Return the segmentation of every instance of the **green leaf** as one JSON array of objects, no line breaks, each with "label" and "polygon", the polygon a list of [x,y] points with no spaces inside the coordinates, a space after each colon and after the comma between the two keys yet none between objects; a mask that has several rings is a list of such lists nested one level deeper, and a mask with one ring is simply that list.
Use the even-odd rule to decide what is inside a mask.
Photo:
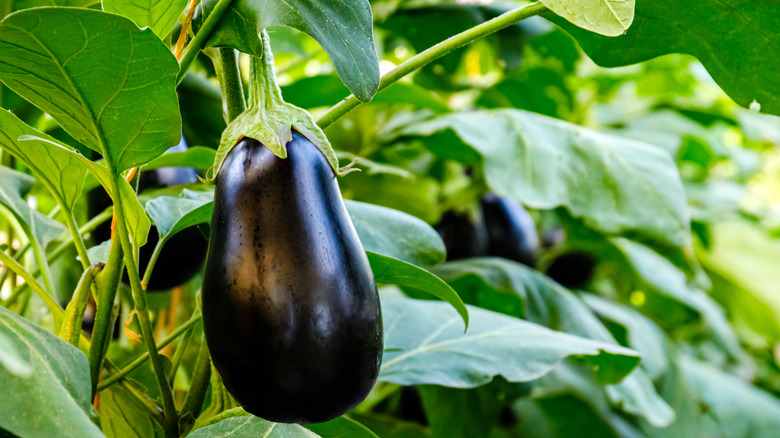
[{"label": "green leaf", "polygon": [[[87,166],[75,156],[79,152],[67,148],[59,144],[51,137],[29,126],[4,109],[0,109],[0,146],[4,151],[8,151],[25,164],[47,188],[66,208],[72,210],[82,191],[87,171]],[[45,141],[28,140],[23,142],[18,139],[23,136],[32,136],[49,140]]]},{"label": "green leaf", "polygon": [[187,4],[187,0],[102,0],[103,11],[119,14],[131,19],[140,27],[148,27],[162,40],[170,33]]},{"label": "green leaf", "polygon": [[[34,147],[30,145],[42,144],[48,154],[56,156],[58,160],[71,163],[80,162],[102,186],[110,194],[111,177],[103,161],[93,162],[71,148],[60,143],[48,136],[24,135],[19,139],[26,142],[23,147]],[[122,192],[124,201],[123,206],[125,216],[128,220],[128,228],[131,239],[140,247],[146,243],[150,226],[150,222],[138,200],[135,190],[122,178],[119,182],[119,187]],[[67,181],[61,180],[63,184],[67,185]],[[83,184],[90,190],[89,184]],[[111,194],[112,199],[117,198]],[[68,155],[62,154],[64,151]]]},{"label": "green leaf", "polygon": [[111,242],[111,240],[107,240],[103,242],[88,249],[87,252],[89,258],[92,263],[107,263],[109,257]]},{"label": "green leaf", "polygon": [[184,229],[197,224],[210,222],[213,209],[213,194],[201,192],[194,192],[184,189],[182,198],[161,196],[146,202],[146,209],[149,215],[153,219],[158,231],[160,240],[166,240]]},{"label": "green leaf", "polygon": [[0,332],[0,367],[4,368],[6,372],[13,376],[21,378],[28,378],[33,374],[33,369],[30,363],[22,357],[14,344],[7,334]]},{"label": "green leaf", "polygon": [[559,18],[552,19],[571,34],[594,61],[605,68],[634,64],[669,53],[683,53],[693,55],[702,62],[712,77],[728,95],[740,105],[749,106],[754,99],[761,105],[762,111],[780,115],[780,83],[777,79],[778,60],[780,56],[780,36],[776,24],[780,19],[780,9],[760,2],[745,3],[738,0],[684,0],[673,2],[658,0],[637,1],[634,22],[625,35],[615,38],[609,38],[580,29]]},{"label": "green leaf", "polygon": [[618,327],[610,327],[612,332],[616,337],[625,341],[624,345],[636,350],[642,355],[642,361],[640,365],[646,370],[649,376],[654,380],[664,375],[669,367],[669,359],[666,354],[665,344],[666,336],[662,329],[650,319],[638,312],[628,307],[591,294],[580,294],[583,301],[598,314],[601,319],[611,321],[623,329],[623,334],[614,334]]},{"label": "green leaf", "polygon": [[158,421],[151,413],[148,407],[144,406],[137,400],[136,395],[121,385],[113,385],[100,393],[100,425],[107,438],[161,438],[165,436],[163,429]]},{"label": "green leaf", "polygon": [[665,151],[644,143],[596,132],[565,122],[521,110],[497,110],[493,111],[476,111],[446,115],[402,127],[390,136],[422,136],[427,146],[442,157],[457,159],[467,164],[483,164],[487,185],[499,195],[513,197],[524,204],[537,209],[551,209],[561,206],[566,207],[574,217],[583,218],[586,225],[606,234],[628,234],[672,248],[687,248],[690,244],[690,229],[683,187],[675,163]]},{"label": "green leaf", "polygon": [[167,167],[189,167],[206,171],[213,163],[215,158],[216,150],[208,147],[198,146],[192,146],[185,151],[169,152],[164,154],[156,158],[144,166],[144,171]]},{"label": "green leaf", "polygon": [[215,437],[254,438],[258,437],[269,438],[315,438],[320,436],[297,424],[291,424],[275,423],[267,421],[255,416],[240,416],[223,420],[215,424],[198,429],[191,433],[187,438],[196,438],[201,437],[206,438]]},{"label": "green leaf", "polygon": [[174,83],[179,66],[168,48],[149,30],[140,30],[127,18],[94,10],[70,8],[37,8],[10,14],[0,24],[0,79],[11,89],[49,114],[76,140],[101,154],[119,171],[146,163],[180,141],[180,118]]},{"label": "green leaf", "polygon": [[[561,331],[611,344],[618,344],[608,330],[579,298],[541,273],[518,263],[499,258],[475,258],[445,264],[433,269],[435,273],[450,283],[466,302],[500,312],[520,317]],[[674,420],[674,413],[656,392],[650,379],[642,369],[636,369],[618,384],[605,387],[612,402],[620,406],[627,412],[645,417],[650,423],[662,427]]]},{"label": "green leaf", "polygon": [[373,274],[377,283],[394,284],[404,288],[408,288],[426,293],[439,298],[450,304],[460,315],[467,330],[469,323],[469,317],[468,310],[459,296],[449,285],[435,275],[421,268],[392,257],[381,255],[370,251],[366,251]]},{"label": "green leaf", "polygon": [[[682,361],[682,367],[688,384],[707,408],[706,416],[716,428],[706,431],[707,436],[716,436],[726,438],[770,438],[775,437],[780,426],[780,403],[776,397],[753,386],[704,362],[687,359]],[[701,431],[702,422],[699,426]]]},{"label": "green leaf", "polygon": [[47,244],[58,237],[66,229],[62,224],[38,212],[29,206],[22,197],[27,194],[35,182],[33,177],[0,165],[0,204],[9,209],[24,226],[28,227],[32,236],[44,250]]},{"label": "green leaf", "polygon": [[539,0],[550,10],[571,23],[581,28],[606,36],[618,36],[624,34],[631,25],[634,17],[634,0],[582,0],[574,2],[563,0]]},{"label": "green leaf", "polygon": [[361,202],[346,200],[345,204],[365,250],[391,257],[422,267],[428,267],[442,263],[446,257],[446,249],[438,233],[426,223],[415,217],[393,209]]},{"label": "green leaf", "polygon": [[[321,0],[317,2],[306,0],[235,0],[210,38],[208,45],[216,47],[227,46],[261,57],[264,49],[257,35],[268,26],[277,25],[292,27],[310,35],[322,46],[331,58],[336,69],[343,82],[360,101],[369,101],[379,89],[379,66],[373,39],[373,25],[370,5],[367,0]],[[207,16],[218,0],[203,0]]]},{"label": "green leaf", "polygon": [[780,260],[780,244],[764,230],[752,224],[745,222],[730,221],[717,224],[713,227],[713,244],[711,252],[701,249],[697,250],[697,256],[713,278],[713,294],[724,307],[737,326],[746,326],[775,342],[780,340],[780,284],[777,280],[777,260]]},{"label": "green leaf", "polygon": [[569,356],[585,357],[600,378],[616,383],[630,373],[639,362],[639,355],[632,350],[559,332],[525,321],[475,307],[469,307],[470,323],[469,331],[464,334],[459,327],[460,316],[451,312],[445,303],[407,299],[393,299],[384,301],[382,306],[385,331],[385,351],[379,380],[404,385],[431,384],[461,388],[471,388],[483,385],[499,374],[511,382],[531,381],[548,373]]},{"label": "green leaf", "polygon": [[305,425],[304,427],[310,430],[323,438],[378,438],[378,436],[365,426],[354,420],[346,416],[340,416],[335,419],[322,423]]},{"label": "green leaf", "polygon": [[[642,311],[653,316],[658,321],[669,322],[673,321],[673,310],[680,314],[677,325],[685,323],[686,313],[700,319],[703,324],[717,342],[733,356],[738,357],[740,350],[739,342],[724,314],[724,310],[703,291],[688,286],[686,276],[669,261],[644,245],[621,238],[614,238],[610,241],[623,253],[639,281],[639,287],[646,293],[646,301],[643,305]],[[681,305],[688,309],[680,309]]]},{"label": "green leaf", "polygon": [[4,367],[0,367],[0,385],[4,394],[0,400],[0,428],[18,436],[101,437],[102,433],[89,419],[91,396],[88,360],[81,351],[23,318],[0,306],[0,332],[11,344],[11,349],[17,351],[20,357],[32,367],[33,375],[23,376],[12,374]]}]

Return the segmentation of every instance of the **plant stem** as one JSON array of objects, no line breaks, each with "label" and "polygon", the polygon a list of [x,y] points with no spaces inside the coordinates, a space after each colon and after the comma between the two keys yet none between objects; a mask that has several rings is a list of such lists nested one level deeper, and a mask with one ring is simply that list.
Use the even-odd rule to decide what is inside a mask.
[{"label": "plant stem", "polygon": [[38,265],[38,269],[41,277],[43,279],[44,285],[49,294],[52,294],[56,296],[51,279],[51,274],[49,270],[49,266],[47,261],[43,256],[40,246],[31,231],[28,225],[22,223],[22,226],[29,237],[29,241],[33,250],[34,256]]},{"label": "plant stem", "polygon": [[94,279],[97,273],[103,268],[104,264],[100,263],[89,267],[84,271],[71,301],[66,308],[64,321],[59,331],[59,337],[74,346],[78,347],[80,338],[84,312],[86,308],[90,290]]},{"label": "plant stem", "polygon": [[111,179],[111,190],[115,195],[115,213],[117,221],[117,228],[116,233],[119,238],[124,256],[136,311],[141,328],[142,336],[148,350],[158,384],[163,404],[163,409],[165,421],[164,428],[168,436],[177,436],[178,419],[171,389],[167,381],[166,375],[155,344],[145,293],[142,287],[133,255],[133,246],[129,239],[127,226],[124,215],[122,194],[119,189],[119,178],[123,178],[113,169],[109,169],[116,177]]},{"label": "plant stem", "polygon": [[184,53],[179,62],[180,70],[176,79],[176,86],[182,81],[189,67],[199,52],[205,45],[212,32],[223,16],[231,4],[233,0],[219,0],[197,33],[186,48]]},{"label": "plant stem", "polygon": [[101,370],[110,339],[113,326],[113,310],[123,266],[123,254],[120,243],[114,239],[111,244],[109,255],[106,266],[98,279],[98,296],[96,300],[96,311],[92,335],[92,342],[88,357],[90,366],[91,386],[93,398],[97,391],[97,386]]},{"label": "plant stem", "polygon": [[[130,373],[145,362],[150,357],[149,352],[145,352],[130,363],[101,382],[98,386],[98,392],[125,378]],[[180,326],[173,332],[165,338],[157,345],[156,350],[158,351],[162,349],[171,342],[181,335],[189,330],[202,319],[200,313],[196,313],[186,322]]]},{"label": "plant stem", "polygon": [[[178,369],[180,365],[187,348],[188,347],[193,335],[193,330],[187,330],[184,335],[181,341],[177,347],[173,357],[171,361],[172,364],[170,372],[168,376],[168,380],[173,384]],[[170,344],[162,347],[169,348]],[[175,330],[170,333],[172,334],[176,331]]]},{"label": "plant stem", "polygon": [[[85,236],[95,228],[113,215],[113,209],[110,208],[96,216],[86,224],[79,229],[80,236]],[[48,264],[54,262],[58,257],[62,255],[67,248],[74,244],[74,240],[66,240],[47,255]],[[9,307],[18,296],[30,287],[25,283],[15,288],[10,296],[1,304],[5,307]],[[29,243],[14,254],[14,259],[18,261],[21,257],[30,247]],[[37,269],[30,274],[34,277],[39,275],[41,269]],[[4,283],[6,279],[6,273],[0,280],[0,284]]]},{"label": "plant stem", "polygon": [[49,308],[54,318],[55,327],[59,330],[64,316],[64,311],[59,305],[39,283],[17,262],[10,256],[1,250],[0,250],[0,261],[9,268],[17,275],[23,279],[29,286],[44,302]]},{"label": "plant stem", "polygon": [[[454,50],[490,34],[507,27],[527,18],[544,12],[548,9],[538,1],[519,8],[512,10],[451,37],[414,56],[401,64],[381,78],[378,92],[382,90],[412,72],[449,53]],[[349,112],[363,103],[351,94],[333,107],[317,122],[319,126],[324,129]]]},{"label": "plant stem", "polygon": [[141,282],[144,290],[148,287],[149,281],[151,277],[153,269],[164,245],[166,241],[161,239],[157,243],[154,249],[149,261],[146,266],[144,276]]},{"label": "plant stem", "polygon": [[206,341],[204,336],[201,343],[190,387],[184,402],[181,412],[182,417],[190,413],[193,419],[198,417],[200,413],[210,381],[211,373],[211,361]]},{"label": "plant stem", "polygon": [[246,105],[241,77],[238,62],[237,51],[231,48],[218,48],[219,62],[215,64],[222,94],[226,110],[226,121],[229,123],[246,110]]},{"label": "plant stem", "polygon": [[72,236],[72,241],[81,260],[82,267],[85,269],[89,269],[91,264],[87,252],[87,250],[80,231],[76,223],[74,215],[70,209],[64,209],[64,215],[66,224]]}]

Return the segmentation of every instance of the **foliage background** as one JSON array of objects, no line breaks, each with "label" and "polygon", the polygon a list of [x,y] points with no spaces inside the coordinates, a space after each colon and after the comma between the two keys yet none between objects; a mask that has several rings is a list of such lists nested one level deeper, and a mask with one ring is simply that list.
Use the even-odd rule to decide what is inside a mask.
[{"label": "foliage background", "polygon": [[[379,283],[386,329],[386,349],[380,382],[366,401],[343,418],[309,428],[273,424],[241,412],[213,379],[203,409],[179,418],[180,430],[207,437],[241,432],[250,436],[522,437],[772,437],[780,424],[779,290],[776,282],[780,140],[777,13],[769,2],[637,0],[633,2],[587,1],[584,10],[566,10],[549,0],[548,11],[456,50],[386,88],[324,131],[343,165],[360,156],[356,171],[338,181]],[[33,273],[57,302],[67,303],[84,267],[70,246],[49,268],[43,261],[71,238],[62,232],[87,223],[85,191],[138,164],[210,167],[226,125],[212,47],[197,56],[174,94],[176,67],[169,51],[185,1],[137,3],[105,0],[102,8],[129,18],[78,9],[31,10],[9,16],[0,25],[0,78],[3,82],[0,127],[3,249]],[[236,0],[207,44],[238,48],[245,83],[249,82],[249,55],[261,51],[252,35],[269,26],[283,98],[319,117],[351,92],[366,101],[377,91],[379,77],[435,43],[480,24],[524,2],[482,2],[474,4],[433,0],[323,1],[331,7],[326,18],[298,0],[295,15],[270,0]],[[0,384],[11,395],[0,400],[0,429],[22,437],[55,432],[83,436],[151,436],[164,434],[157,405],[163,398],[148,362],[100,394],[99,417],[90,406],[90,364],[79,350],[56,339],[58,311],[24,288],[6,266],[0,298]],[[432,229],[449,210],[474,215],[487,191],[515,199],[529,209],[543,244],[534,268],[494,257],[445,262],[444,244]],[[158,342],[171,333],[182,335],[161,359],[180,409],[190,394],[202,337],[196,299],[200,278],[190,281],[168,327],[171,293],[146,295]],[[210,219],[210,188],[203,183],[134,196],[131,186],[119,184],[133,246],[143,245],[150,223],[172,232]],[[558,257],[574,251],[587,253],[597,261],[592,279],[570,290],[544,274]],[[146,350],[123,333],[108,348],[108,358],[121,369]],[[129,335],[141,331],[139,317],[129,311],[139,298],[122,287],[120,317]],[[195,153],[156,158],[179,139],[179,117],[183,134]],[[77,28],[112,44],[80,52]],[[196,33],[219,3],[207,0],[194,19]],[[107,246],[87,240],[91,261],[108,258]],[[0,15],[53,2],[12,1]],[[54,5],[100,8],[95,2],[69,0]],[[108,158],[99,163],[90,149]]]}]

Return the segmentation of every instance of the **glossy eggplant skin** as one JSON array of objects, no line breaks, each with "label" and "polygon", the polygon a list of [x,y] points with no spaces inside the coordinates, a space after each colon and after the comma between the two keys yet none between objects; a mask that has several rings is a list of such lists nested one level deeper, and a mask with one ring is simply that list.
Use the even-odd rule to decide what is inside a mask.
[{"label": "glossy eggplant skin", "polygon": [[472,221],[467,214],[453,211],[449,211],[442,216],[440,221],[435,228],[439,233],[445,245],[448,261],[458,260],[487,255],[488,251],[488,235],[483,223]]},{"label": "glossy eggplant skin", "polygon": [[521,204],[510,198],[488,194],[482,198],[481,203],[485,225],[488,235],[488,255],[492,256],[501,257],[519,262],[531,267],[535,266],[536,256],[540,247],[539,240],[533,219]]},{"label": "glossy eggplant skin", "polygon": [[471,219],[465,214],[452,211],[446,213],[436,228],[445,244],[448,261],[468,258],[489,256],[507,258],[534,268],[540,245],[533,219],[521,204],[510,198],[487,194],[480,201],[480,211],[476,219]]},{"label": "glossy eggplant skin", "polygon": [[376,286],[368,260],[344,204],[332,169],[321,152],[299,133],[293,131],[293,140],[287,144],[288,158],[280,159],[258,141],[245,138],[229,153],[217,177],[209,247],[202,290],[204,330],[213,362],[228,390],[247,411],[267,420],[290,423],[311,423],[328,421],[356,406],[367,396],[378,376],[383,350],[381,310]]},{"label": "glossy eggplant skin", "polygon": [[[156,291],[167,290],[185,283],[191,279],[202,268],[206,255],[207,243],[196,227],[190,227],[178,233],[167,241],[156,262],[153,273],[147,286],[147,291]],[[199,178],[194,168],[172,167],[141,171],[139,178],[138,193],[147,190],[197,182]],[[92,190],[88,196],[88,212],[91,217],[105,210],[113,202],[101,186]],[[157,227],[152,226],[146,244],[140,248],[139,257],[140,275],[142,276],[158,241]],[[96,244],[110,239],[110,221],[106,221],[94,230],[93,235]],[[165,153],[186,151],[187,147],[183,137],[181,143],[169,149]],[[123,282],[128,285],[129,281],[125,271]]]}]

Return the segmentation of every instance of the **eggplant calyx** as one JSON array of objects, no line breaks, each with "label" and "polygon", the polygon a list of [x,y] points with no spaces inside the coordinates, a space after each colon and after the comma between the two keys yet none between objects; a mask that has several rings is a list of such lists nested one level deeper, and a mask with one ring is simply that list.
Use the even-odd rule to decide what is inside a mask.
[{"label": "eggplant calyx", "polygon": [[229,153],[245,136],[258,141],[283,160],[287,157],[286,144],[292,141],[292,130],[294,129],[315,145],[324,155],[336,174],[342,176],[348,169],[340,170],[336,154],[325,135],[309,112],[284,101],[276,78],[273,55],[270,44],[270,39],[266,31],[261,31],[260,38],[264,48],[262,58],[252,57],[250,68],[250,92],[248,109],[231,122],[223,132],[213,165],[207,173],[208,180],[214,180],[223,162]]}]

